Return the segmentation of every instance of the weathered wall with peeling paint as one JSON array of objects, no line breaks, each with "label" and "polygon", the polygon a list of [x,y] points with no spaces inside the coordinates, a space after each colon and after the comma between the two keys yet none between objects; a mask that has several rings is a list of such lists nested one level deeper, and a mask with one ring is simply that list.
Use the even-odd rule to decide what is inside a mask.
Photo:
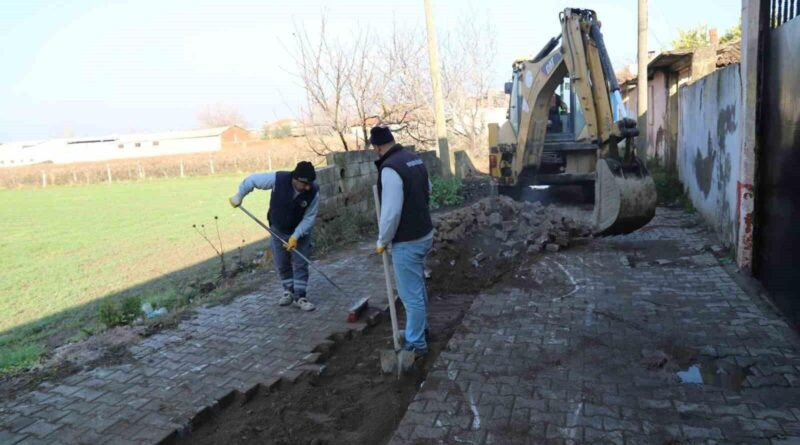
[{"label": "weathered wall with peeling paint", "polygon": [[739,179],[742,136],[739,123],[742,110],[740,69],[738,63],[716,71],[680,89],[679,94],[680,105],[679,110],[678,147],[677,159],[679,176],[695,207],[708,223],[716,230],[721,241],[727,246],[736,246],[738,224],[737,183]]},{"label": "weathered wall with peeling paint", "polygon": [[653,78],[648,81],[648,87],[649,91],[648,96],[647,119],[647,159],[657,159],[663,164],[666,152],[667,114],[668,89],[667,80],[667,76],[664,71],[658,70],[653,74]]}]

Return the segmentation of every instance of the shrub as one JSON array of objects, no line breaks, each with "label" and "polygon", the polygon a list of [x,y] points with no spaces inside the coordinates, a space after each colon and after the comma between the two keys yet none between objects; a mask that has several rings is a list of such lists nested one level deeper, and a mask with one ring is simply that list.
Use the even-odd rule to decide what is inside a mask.
[{"label": "shrub", "polygon": [[690,200],[686,194],[683,186],[678,177],[677,170],[666,168],[651,160],[646,164],[654,181],[658,197],[657,200],[658,205],[665,206],[679,206],[690,212],[694,210]]},{"label": "shrub", "polygon": [[99,321],[109,328],[130,323],[139,317],[141,313],[141,299],[137,296],[128,296],[119,301],[112,299],[105,299],[100,303],[98,315]]},{"label": "shrub", "polygon": [[374,210],[370,212],[361,212],[350,209],[346,209],[336,217],[328,221],[316,224],[313,229],[314,255],[320,255],[326,253],[336,246],[360,240],[363,235],[376,232],[377,225]]},{"label": "shrub", "polygon": [[463,203],[464,199],[461,193],[462,185],[461,179],[455,176],[449,178],[445,178],[438,176],[432,176],[432,189],[430,199],[430,205],[432,209],[437,209],[442,206],[448,206],[457,205]]}]

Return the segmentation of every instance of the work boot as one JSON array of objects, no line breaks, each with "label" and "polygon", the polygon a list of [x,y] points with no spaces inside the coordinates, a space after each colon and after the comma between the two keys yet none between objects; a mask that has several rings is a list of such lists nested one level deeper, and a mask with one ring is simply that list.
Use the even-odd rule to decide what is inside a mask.
[{"label": "work boot", "polygon": [[278,303],[279,303],[280,306],[286,306],[290,304],[294,301],[294,297],[292,292],[288,289],[283,291],[283,294]]},{"label": "work boot", "polygon": [[294,305],[304,311],[312,311],[315,309],[315,305],[307,300],[304,296],[302,296],[293,302]]}]

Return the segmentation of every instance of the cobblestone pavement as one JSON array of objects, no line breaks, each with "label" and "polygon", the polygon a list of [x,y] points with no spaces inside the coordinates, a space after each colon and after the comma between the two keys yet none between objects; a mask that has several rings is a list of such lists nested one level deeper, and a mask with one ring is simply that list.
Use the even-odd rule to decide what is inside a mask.
[{"label": "cobblestone pavement", "polygon": [[[194,317],[181,323],[178,328],[148,338],[132,348],[133,360],[129,363],[81,372],[55,384],[42,384],[37,390],[0,403],[0,444],[77,443],[152,444],[190,426],[191,419],[235,390],[248,391],[258,384],[269,385],[281,378],[294,379],[304,372],[316,372],[319,366],[307,362],[314,361],[314,356],[305,357],[330,336],[353,329],[364,329],[364,323],[346,324],[347,308],[360,296],[375,295],[370,302],[385,309],[386,305],[382,295],[383,272],[379,259],[366,259],[372,247],[366,244],[346,255],[334,256],[321,262],[322,269],[353,296],[341,296],[315,272],[311,272],[309,297],[318,305],[314,312],[306,313],[292,307],[278,307],[277,300],[281,291],[271,269],[263,291],[238,298],[230,304],[200,309]],[[376,283],[370,289],[360,283]]]},{"label": "cobblestone pavement", "polygon": [[[748,443],[800,443],[800,342],[797,334],[762,301],[739,288],[711,252],[700,251],[704,245],[713,245],[712,237],[696,222],[696,217],[659,209],[658,217],[647,227],[632,235],[595,240],[528,264],[508,283],[479,296],[417,394],[390,443],[397,444],[465,443],[486,444],[548,443]],[[681,383],[676,372],[691,371],[699,363],[703,384]]]}]

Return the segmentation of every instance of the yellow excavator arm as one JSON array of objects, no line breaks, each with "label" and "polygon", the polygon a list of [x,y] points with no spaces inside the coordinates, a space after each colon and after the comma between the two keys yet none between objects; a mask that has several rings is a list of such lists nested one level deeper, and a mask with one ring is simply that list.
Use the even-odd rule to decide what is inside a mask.
[{"label": "yellow excavator arm", "polygon": [[[656,202],[655,187],[646,168],[636,156],[633,142],[638,133],[635,120],[629,118],[622,102],[618,84],[606,50],[596,13],[586,9],[567,8],[560,15],[562,34],[552,39],[533,59],[514,61],[512,81],[505,91],[510,95],[509,120],[500,127],[490,128],[490,168],[500,187],[523,187],[543,176],[538,174],[545,155],[566,158],[566,165],[561,168],[565,173],[558,183],[568,183],[572,179],[580,180],[593,179],[595,202],[594,221],[598,232],[606,234],[630,232],[646,224],[654,215]],[[569,77],[570,88],[583,119],[583,126],[575,131],[572,147],[561,143],[556,152],[545,152],[545,141],[552,118],[550,111],[554,93],[565,76]],[[551,180],[559,179],[549,174]],[[589,150],[577,150],[588,146]]]}]

